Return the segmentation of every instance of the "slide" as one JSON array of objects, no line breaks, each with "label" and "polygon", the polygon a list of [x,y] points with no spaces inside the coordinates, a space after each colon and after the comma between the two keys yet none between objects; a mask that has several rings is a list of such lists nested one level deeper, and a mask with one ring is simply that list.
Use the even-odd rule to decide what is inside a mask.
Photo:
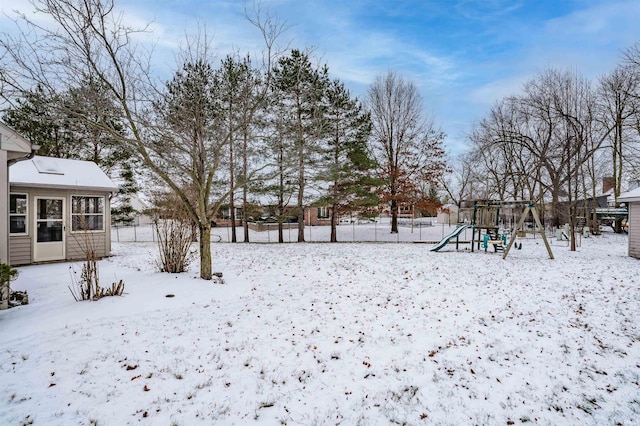
[{"label": "slide", "polygon": [[450,240],[458,236],[466,229],[471,227],[471,225],[469,224],[461,224],[463,225],[458,225],[453,232],[443,238],[437,245],[430,249],[430,251],[438,251],[447,245]]}]

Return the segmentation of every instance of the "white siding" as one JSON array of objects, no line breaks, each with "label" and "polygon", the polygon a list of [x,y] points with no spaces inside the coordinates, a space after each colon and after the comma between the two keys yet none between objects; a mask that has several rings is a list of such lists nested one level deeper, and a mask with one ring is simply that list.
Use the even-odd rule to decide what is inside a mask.
[{"label": "white siding", "polygon": [[629,205],[629,221],[628,252],[629,256],[640,259],[640,202],[630,202]]}]

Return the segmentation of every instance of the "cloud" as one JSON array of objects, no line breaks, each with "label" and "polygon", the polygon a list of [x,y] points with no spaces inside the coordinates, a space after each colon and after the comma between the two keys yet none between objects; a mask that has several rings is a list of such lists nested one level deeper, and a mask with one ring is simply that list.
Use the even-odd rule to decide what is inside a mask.
[{"label": "cloud", "polygon": [[454,9],[461,15],[467,19],[478,20],[489,20],[498,19],[515,11],[521,7],[522,3],[518,1],[508,0],[458,0],[455,4]]},{"label": "cloud", "polygon": [[576,69],[588,78],[594,78],[613,69],[619,61],[621,51],[640,39],[640,26],[637,18],[640,14],[640,1],[628,1],[608,2],[577,10],[566,15],[547,21],[537,36],[533,37],[527,60],[539,68],[549,66],[566,67]]}]

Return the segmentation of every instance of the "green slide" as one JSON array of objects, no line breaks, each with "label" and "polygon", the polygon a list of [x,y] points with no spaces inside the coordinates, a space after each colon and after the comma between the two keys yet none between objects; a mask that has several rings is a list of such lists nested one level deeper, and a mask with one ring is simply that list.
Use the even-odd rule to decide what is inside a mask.
[{"label": "green slide", "polygon": [[430,251],[434,251],[436,252],[446,246],[451,239],[456,237],[460,235],[464,230],[471,227],[471,225],[469,224],[461,224],[463,225],[458,225],[453,232],[446,236],[435,246],[430,249]]}]

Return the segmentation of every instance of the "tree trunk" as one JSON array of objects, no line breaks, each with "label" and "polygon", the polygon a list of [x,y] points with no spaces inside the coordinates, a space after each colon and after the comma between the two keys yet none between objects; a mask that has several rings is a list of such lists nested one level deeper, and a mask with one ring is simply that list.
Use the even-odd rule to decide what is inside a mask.
[{"label": "tree trunk", "polygon": [[337,206],[335,203],[332,207],[331,218],[331,231],[330,242],[337,242]]},{"label": "tree trunk", "polygon": [[244,234],[244,240],[242,240],[246,243],[250,242],[249,231],[248,219],[247,214],[247,194],[246,185],[243,189],[243,221],[242,219]]},{"label": "tree trunk", "polygon": [[199,226],[199,238],[200,260],[200,279],[211,280],[212,278],[212,267],[211,244],[210,240],[211,236],[211,223],[201,224]]},{"label": "tree trunk", "polygon": [[233,192],[231,192],[230,197],[230,215],[231,237],[231,242],[235,243],[237,242],[236,227],[236,219],[234,201],[234,197]]},{"label": "tree trunk", "polygon": [[398,233],[398,204],[397,200],[393,199],[391,201],[391,233]]},{"label": "tree trunk", "polygon": [[304,221],[304,208],[301,204],[301,200],[299,200],[298,211],[298,234],[297,241],[300,242],[305,242],[304,231],[305,224]]},{"label": "tree trunk", "polygon": [[250,241],[249,235],[248,214],[247,216],[248,208],[247,195],[248,191],[247,184],[248,167],[247,154],[247,144],[248,146],[246,131],[243,140],[243,190],[242,194],[243,216],[243,221],[242,219],[244,234],[244,242],[247,243]]},{"label": "tree trunk", "polygon": [[236,227],[235,203],[234,190],[235,181],[234,176],[234,163],[233,136],[232,132],[229,145],[229,158],[230,188],[230,192],[229,196],[230,202],[230,212],[231,240],[233,243],[237,242]]},{"label": "tree trunk", "polygon": [[301,150],[299,154],[300,156],[299,165],[300,169],[299,174],[299,189],[297,199],[297,205],[298,227],[298,233],[297,242],[305,242],[304,231],[304,225],[305,227],[304,218],[304,194],[305,184],[304,180],[305,178],[303,157],[303,153]]},{"label": "tree trunk", "polygon": [[621,218],[617,218],[614,220],[614,224],[613,228],[615,233],[620,234],[623,232],[623,228],[622,225],[623,219]]}]

